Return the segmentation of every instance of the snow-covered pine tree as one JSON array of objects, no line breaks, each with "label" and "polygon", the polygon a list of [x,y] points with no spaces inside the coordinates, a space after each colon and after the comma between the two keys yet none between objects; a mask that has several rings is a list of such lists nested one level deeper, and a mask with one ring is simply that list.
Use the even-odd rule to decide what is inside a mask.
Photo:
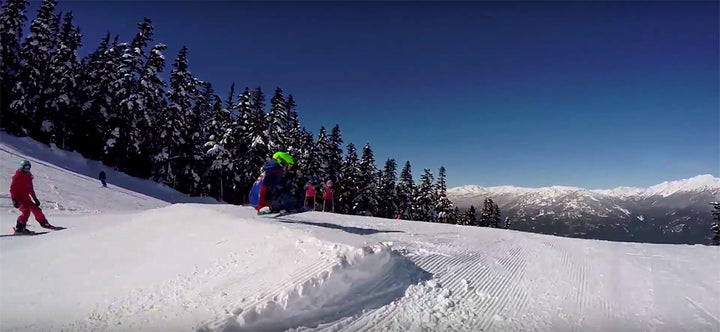
[{"label": "snow-covered pine tree", "polygon": [[[248,158],[247,153],[249,144],[247,138],[245,123],[246,115],[249,111],[251,95],[247,87],[244,93],[240,94],[238,102],[228,106],[228,102],[232,102],[235,98],[231,96],[225,104],[224,112],[216,113],[216,122],[220,123],[226,122],[224,131],[220,133],[220,143],[227,154],[225,157],[220,157],[222,168],[223,193],[222,195],[224,200],[232,203],[242,203],[244,198],[242,187],[245,173],[244,165]],[[230,88],[234,95],[234,83]],[[222,159],[227,157],[227,161]]]},{"label": "snow-covered pine tree", "polygon": [[356,149],[353,143],[349,143],[347,146],[347,152],[346,157],[343,163],[342,170],[343,187],[342,191],[336,191],[336,195],[337,199],[336,204],[336,212],[354,215],[358,214],[355,199],[359,195],[361,187],[360,168],[359,160]]},{"label": "snow-covered pine tree", "polygon": [[509,216],[506,216],[505,220],[504,221],[504,227],[505,229],[509,229],[511,225],[511,220]]},{"label": "snow-covered pine tree", "polygon": [[16,78],[16,82],[11,93],[13,100],[10,106],[12,116],[16,120],[8,124],[7,131],[13,134],[28,134],[34,137],[38,137],[45,114],[44,110],[45,100],[44,92],[48,79],[48,69],[53,51],[55,47],[54,42],[56,37],[54,33],[58,19],[54,12],[57,0],[44,0],[35,19],[31,22],[30,33],[23,43],[21,53],[21,63]]},{"label": "snow-covered pine tree", "polygon": [[[293,150],[292,155],[296,162],[297,175],[296,190],[304,196],[304,185],[314,178],[318,178],[317,172],[318,168],[313,134],[304,128],[301,128],[301,134],[299,142],[296,149]],[[336,212],[338,211],[336,206]]]},{"label": "snow-covered pine tree", "polygon": [[409,161],[407,161],[401,172],[397,187],[397,191],[398,213],[401,214],[404,219],[409,220],[413,220],[415,217],[413,213],[413,204],[415,188],[415,184],[412,175],[411,165]]},{"label": "snow-covered pine tree", "polygon": [[476,208],[472,204],[468,210],[467,209],[463,217],[463,225],[474,226],[479,226],[479,223],[477,219],[477,213]]},{"label": "snow-covered pine tree", "polygon": [[247,152],[242,159],[243,160],[241,180],[243,184],[242,192],[245,202],[247,199],[247,195],[253,182],[258,178],[262,171],[261,169],[267,159],[270,155],[268,148],[268,126],[267,117],[265,111],[265,97],[260,87],[248,92],[247,88],[240,98],[239,111],[242,117],[242,122],[245,129],[245,136],[243,140],[247,145]]},{"label": "snow-covered pine tree", "polygon": [[330,141],[324,126],[322,126],[319,132],[315,146],[317,164],[318,166],[316,173],[320,181],[324,182],[328,180],[331,180],[330,175],[330,169],[329,160],[332,148]]},{"label": "snow-covered pine tree", "polygon": [[210,170],[209,182],[211,185],[210,195],[217,197],[221,200],[226,201],[224,196],[226,187],[232,188],[232,178],[233,158],[230,151],[226,146],[229,139],[235,139],[225,135],[229,132],[237,130],[235,121],[233,121],[231,114],[227,107],[227,103],[223,104],[219,97],[216,99],[212,109],[212,118],[209,124],[207,133],[208,139],[204,147],[209,158],[210,162],[209,170]]},{"label": "snow-covered pine tree", "polygon": [[334,181],[342,183],[342,175],[341,171],[343,160],[343,152],[342,147],[343,141],[339,125],[335,125],[331,131],[330,135],[328,137],[328,149],[327,160],[328,165],[327,174],[328,178]]},{"label": "snow-covered pine tree", "polygon": [[10,94],[15,84],[21,61],[21,40],[23,32],[23,28],[27,19],[25,13],[28,4],[28,0],[8,0],[2,6],[0,10],[0,124],[3,128],[14,127],[18,125],[7,125],[16,121],[12,116],[10,109],[10,103],[12,99]]},{"label": "snow-covered pine tree", "polygon": [[359,191],[357,196],[355,199],[355,210],[359,215],[370,216],[376,216],[378,209],[378,190],[377,185],[378,181],[377,176],[377,170],[372,150],[369,143],[367,143],[363,148],[363,152],[359,167]]},{"label": "snow-covered pine tree", "polygon": [[294,156],[302,154],[300,150],[300,146],[302,143],[304,134],[304,130],[301,125],[298,116],[296,103],[292,95],[288,95],[285,102],[285,106],[288,116],[288,132],[286,136],[288,139],[286,151],[291,155]]},{"label": "snow-covered pine tree", "polygon": [[268,128],[269,148],[271,154],[279,151],[287,151],[291,137],[290,138],[291,128],[285,100],[282,89],[276,88],[274,95],[271,100],[270,111],[268,115],[269,129]]},{"label": "snow-covered pine tree", "polygon": [[490,227],[497,228],[499,223],[500,215],[500,211],[498,206],[494,203],[492,199],[486,198],[484,202],[483,208],[481,214],[479,226],[484,227]]},{"label": "snow-covered pine tree", "polygon": [[380,181],[379,194],[379,198],[378,217],[389,218],[394,218],[398,210],[398,203],[396,183],[397,181],[397,162],[393,159],[388,159],[385,164]]},{"label": "snow-covered pine tree", "polygon": [[163,52],[167,47],[163,44],[157,44],[151,50],[140,75],[136,92],[133,96],[138,107],[133,114],[131,121],[130,142],[131,140],[130,150],[132,158],[127,168],[129,174],[145,178],[150,177],[152,171],[153,157],[160,149],[156,144],[155,129],[161,120],[159,116],[168,105],[164,97],[166,84],[159,74],[164,70],[165,62]]},{"label": "snow-covered pine tree", "polygon": [[500,216],[501,212],[498,205],[494,202],[492,202],[492,206],[491,223],[491,227],[495,228],[499,228],[500,226]]},{"label": "snow-covered pine tree", "polygon": [[459,207],[455,206],[453,211],[452,214],[452,220],[454,220],[456,225],[457,224],[462,225],[463,223],[463,218],[461,213],[460,212]]},{"label": "snow-covered pine tree", "polygon": [[84,129],[78,126],[79,111],[80,107],[79,93],[81,77],[80,65],[77,60],[77,51],[80,46],[81,38],[79,28],[73,27],[73,17],[72,12],[68,12],[64,18],[60,34],[56,40],[57,46],[49,67],[49,80],[44,93],[46,97],[45,104],[46,115],[45,124],[41,126],[40,141],[46,141],[63,149],[76,148],[69,139]]},{"label": "snow-covered pine tree", "polygon": [[117,36],[111,45],[109,33],[95,51],[83,59],[81,69],[80,99],[82,103],[80,110],[80,116],[77,120],[78,126],[84,130],[76,133],[72,139],[74,148],[87,158],[95,160],[101,159],[105,143],[104,138],[107,131],[107,121],[112,103],[111,82],[115,82],[116,68],[120,54],[116,47],[117,43]]},{"label": "snow-covered pine tree", "polygon": [[192,95],[192,105],[190,111],[186,115],[189,138],[186,142],[188,145],[190,157],[183,171],[185,183],[188,188],[187,192],[192,195],[207,194],[208,173],[211,160],[206,153],[204,146],[208,140],[208,131],[209,125],[212,120],[212,116],[214,104],[217,98],[210,83],[201,81],[193,77],[194,85],[189,91],[193,91]]},{"label": "snow-covered pine tree", "polygon": [[415,212],[417,220],[433,222],[437,221],[437,214],[435,210],[437,203],[437,195],[435,186],[433,184],[434,181],[433,176],[429,169],[424,169],[424,172],[420,179],[420,183],[417,189],[414,200],[415,204]]},{"label": "snow-covered pine tree", "polygon": [[109,130],[105,150],[104,161],[122,171],[129,171],[128,167],[133,164],[132,160],[140,149],[139,142],[134,141],[133,137],[142,137],[149,133],[141,131],[146,128],[137,128],[133,125],[145,122],[145,101],[139,93],[140,87],[140,78],[143,73],[145,54],[144,50],[152,40],[153,32],[153,27],[150,19],[144,17],[144,21],[138,24],[138,32],[129,44],[122,43],[118,46],[123,50],[116,80],[113,85],[115,89],[113,99],[117,103],[116,111],[110,113],[108,118]]},{"label": "snow-covered pine tree", "polygon": [[446,174],[446,170],[444,167],[440,167],[438,175],[438,179],[437,183],[436,190],[437,201],[435,209],[438,217],[438,222],[445,223],[455,224],[457,222],[452,213],[454,208],[453,204],[447,196]]},{"label": "snow-covered pine tree", "polygon": [[183,184],[182,172],[194,154],[191,143],[192,135],[190,131],[188,114],[192,113],[191,102],[194,95],[195,81],[188,70],[187,53],[187,47],[183,46],[174,62],[170,78],[170,88],[167,93],[168,105],[159,116],[164,121],[158,122],[158,135],[156,140],[160,148],[154,157],[153,163],[154,167],[153,177],[156,181],[165,183],[174,188],[179,188],[186,192],[189,187]]}]

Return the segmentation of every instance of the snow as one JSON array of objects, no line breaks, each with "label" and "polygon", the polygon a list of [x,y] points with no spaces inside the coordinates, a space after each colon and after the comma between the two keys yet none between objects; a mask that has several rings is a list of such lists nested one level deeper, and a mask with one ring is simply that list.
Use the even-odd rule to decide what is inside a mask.
[{"label": "snow", "polygon": [[720,188],[720,179],[708,174],[703,175],[699,175],[688,179],[666,182],[648,188],[642,195],[646,197],[654,196],[656,195],[666,197],[681,191],[695,191]]},{"label": "snow", "polygon": [[[0,185],[6,189],[20,159],[31,159],[36,190],[50,221],[69,228],[32,237],[0,237],[0,319],[3,331],[126,331],[147,330],[254,331],[299,330],[306,331],[414,331],[581,330],[585,331],[658,330],[717,331],[720,327],[720,286],[718,282],[720,247],[644,244],[575,239],[505,230],[311,212],[278,218],[258,217],[252,208],[220,204],[183,195],[155,183],[125,176],[67,151],[52,151],[34,141],[2,135],[0,139]],[[17,214],[5,193],[0,198],[0,233],[9,234]],[[100,169],[106,169],[110,186],[103,189],[95,178]],[[37,223],[31,219],[29,228],[39,230]]]},{"label": "snow", "polygon": [[703,174],[688,179],[666,182],[647,188],[623,187],[618,187],[614,189],[595,189],[591,190],[574,187],[562,186],[557,186],[537,188],[529,188],[510,186],[482,187],[475,185],[469,185],[448,189],[448,194],[455,197],[486,195],[485,196],[515,195],[523,195],[530,194],[537,195],[539,201],[546,201],[577,192],[585,193],[589,198],[594,199],[593,194],[597,194],[619,198],[648,198],[656,195],[666,197],[677,193],[686,192],[712,190],[720,192],[720,179],[708,174]]}]

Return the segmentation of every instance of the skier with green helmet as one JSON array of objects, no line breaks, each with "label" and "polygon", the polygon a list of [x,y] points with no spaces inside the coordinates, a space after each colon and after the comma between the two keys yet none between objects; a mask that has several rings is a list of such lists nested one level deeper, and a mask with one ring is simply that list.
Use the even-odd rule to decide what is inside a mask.
[{"label": "skier with green helmet", "polygon": [[295,208],[295,199],[292,193],[292,187],[288,182],[286,178],[288,172],[295,163],[291,155],[285,152],[276,152],[263,166],[262,173],[251,189],[249,196],[250,203],[260,213],[265,213],[273,211],[291,210]]}]

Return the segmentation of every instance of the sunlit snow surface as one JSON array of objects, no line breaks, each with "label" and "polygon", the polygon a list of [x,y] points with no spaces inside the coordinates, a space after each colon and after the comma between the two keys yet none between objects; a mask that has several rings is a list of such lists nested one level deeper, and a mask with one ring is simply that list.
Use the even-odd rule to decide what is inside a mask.
[{"label": "sunlit snow surface", "polygon": [[[295,330],[350,331],[454,331],[720,331],[720,247],[640,244],[564,238],[513,231],[361,217],[314,212],[278,218],[257,217],[251,208],[223,205],[182,195],[156,183],[135,179],[105,169],[111,186],[103,189],[95,178],[102,165],[80,159],[77,154],[53,151],[26,140],[3,135],[0,145],[0,184],[5,192],[0,197],[0,234],[9,234],[17,216],[6,191],[20,158],[31,159],[38,197],[51,222],[69,229],[30,237],[0,237],[0,331],[196,330],[257,331]],[[29,228],[42,231],[32,218]]]}]

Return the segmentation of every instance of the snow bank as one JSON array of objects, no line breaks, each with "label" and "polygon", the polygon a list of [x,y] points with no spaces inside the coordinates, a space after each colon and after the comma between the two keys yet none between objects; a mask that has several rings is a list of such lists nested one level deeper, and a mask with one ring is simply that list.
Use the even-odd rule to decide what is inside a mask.
[{"label": "snow bank", "polygon": [[[122,193],[142,197],[151,197],[169,203],[217,203],[217,201],[211,198],[192,197],[182,194],[167,186],[153,181],[132,177],[104,165],[100,162],[86,159],[79,153],[62,150],[56,147],[51,148],[28,137],[17,137],[0,130],[0,158],[3,162],[1,185],[5,189],[9,184],[10,178],[19,165],[20,160],[27,159],[32,162],[33,168],[32,173],[37,177],[50,177],[42,171],[50,168],[56,170],[51,178],[58,179],[65,177],[69,180],[86,185],[100,185],[98,178],[100,171],[105,171],[109,189]],[[37,166],[46,166],[44,169]]]}]

